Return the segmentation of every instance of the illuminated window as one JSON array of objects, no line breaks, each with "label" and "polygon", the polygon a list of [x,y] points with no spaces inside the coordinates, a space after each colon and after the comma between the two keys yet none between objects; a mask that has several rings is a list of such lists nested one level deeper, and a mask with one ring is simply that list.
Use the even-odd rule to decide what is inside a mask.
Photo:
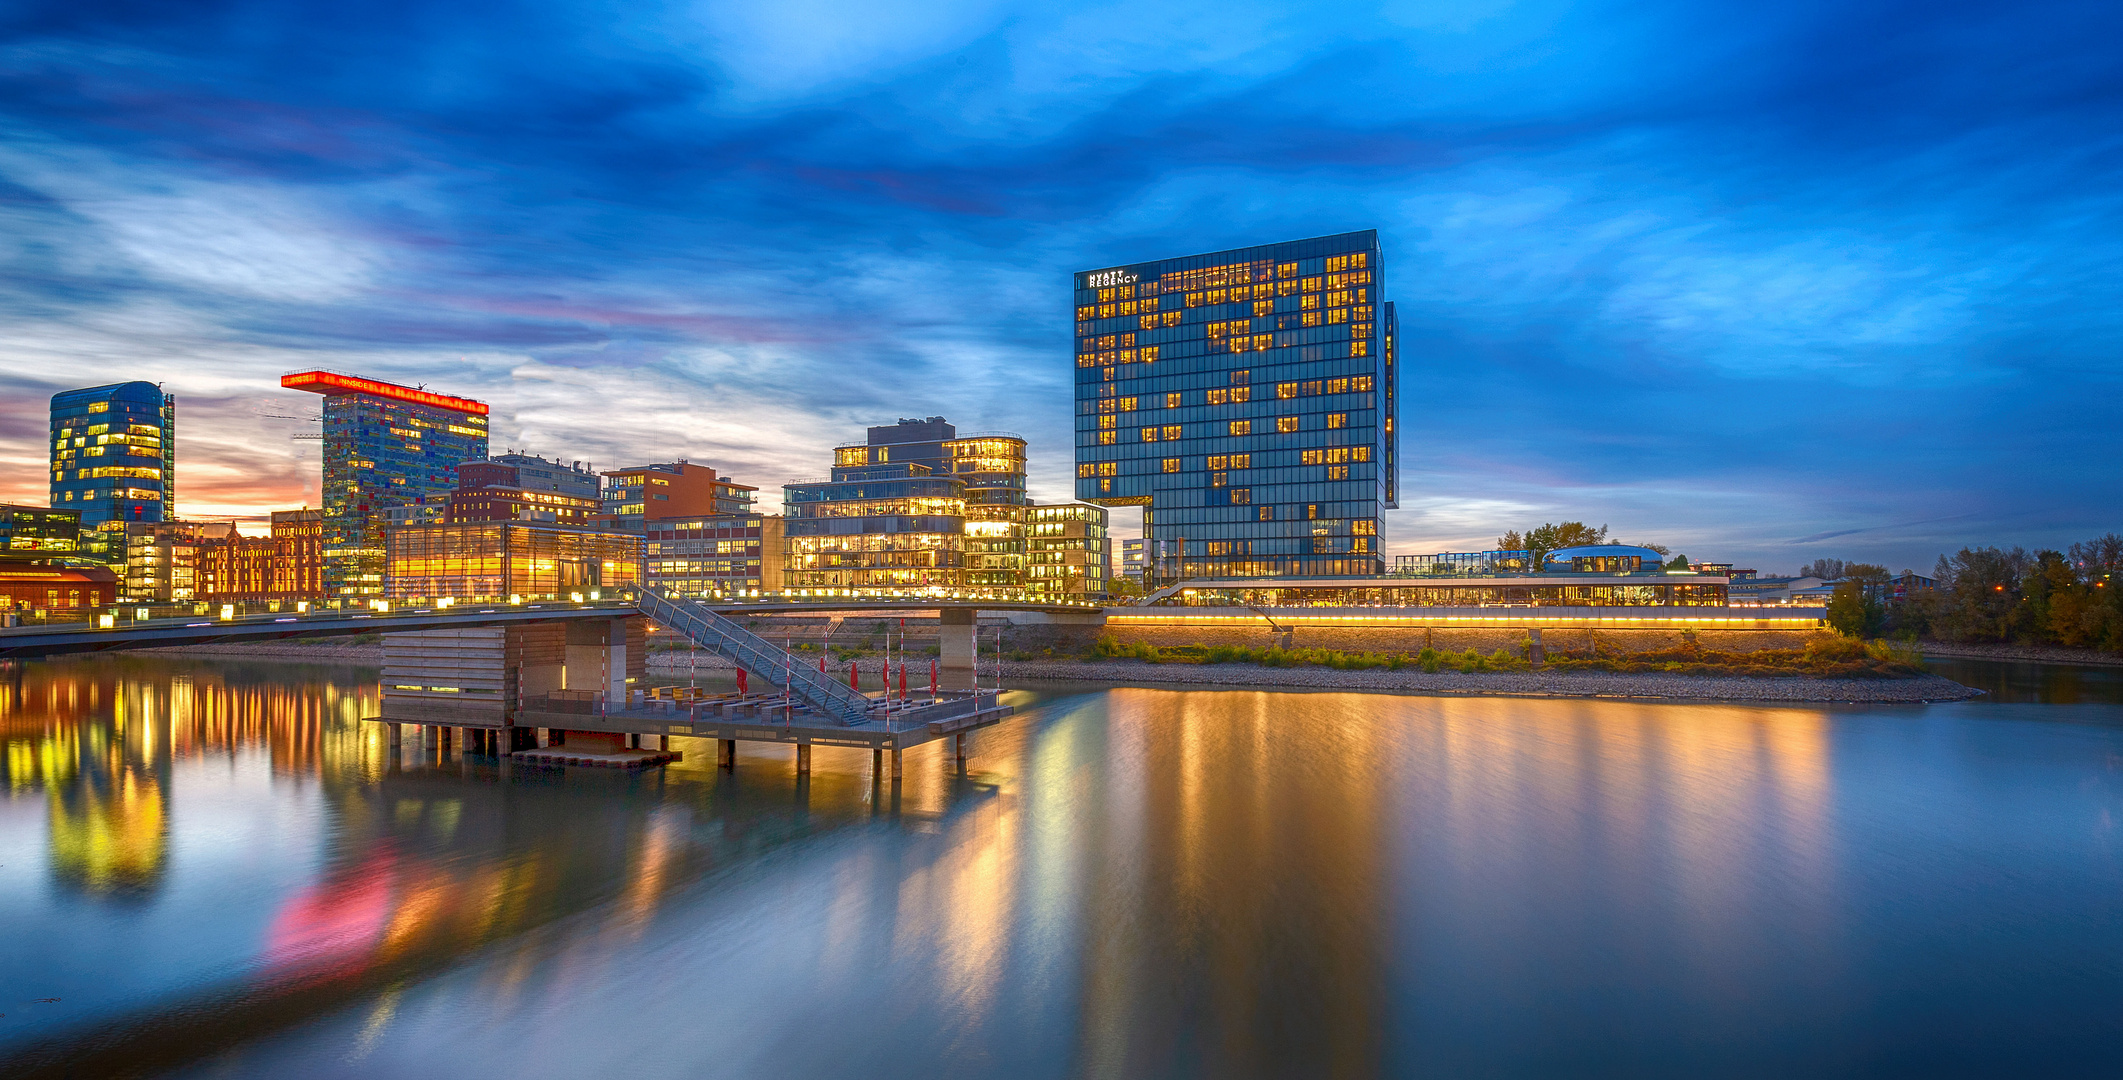
[{"label": "illuminated window", "polygon": [[1280,279],[1295,278],[1298,272],[1298,264],[1294,262],[1281,263],[1276,266],[1276,277]]},{"label": "illuminated window", "polygon": [[1370,392],[1373,388],[1373,378],[1370,376],[1357,376],[1352,381],[1352,389],[1357,392]]},{"label": "illuminated window", "polygon": [[1280,434],[1299,431],[1299,417],[1281,417],[1276,419],[1276,429]]},{"label": "illuminated window", "polygon": [[1246,420],[1229,422],[1228,433],[1233,436],[1251,435],[1251,422]]},{"label": "illuminated window", "polygon": [[1322,278],[1317,276],[1302,278],[1301,286],[1302,292],[1315,293],[1320,291],[1322,287]]},{"label": "illuminated window", "polygon": [[1100,445],[1113,445],[1116,441],[1117,432],[1111,431],[1100,431],[1098,441]]},{"label": "illuminated window", "polygon": [[1273,300],[1262,300],[1254,302],[1253,309],[1253,314],[1257,317],[1267,316],[1273,313]]},{"label": "illuminated window", "polygon": [[1357,535],[1376,535],[1377,529],[1377,521],[1370,519],[1357,519],[1352,522],[1352,532]]},{"label": "illuminated window", "polygon": [[1348,424],[1348,414],[1344,413],[1327,414],[1327,428],[1332,429],[1346,428]]},{"label": "illuminated window", "polygon": [[1210,405],[1216,405],[1229,403],[1231,390],[1220,388],[1208,390],[1206,394],[1206,403]]},{"label": "illuminated window", "polygon": [[1294,382],[1276,383],[1276,398],[1281,399],[1292,399],[1298,395],[1298,383]]},{"label": "illuminated window", "polygon": [[1232,543],[1228,541],[1211,541],[1206,544],[1206,555],[1219,556],[1231,554]]},{"label": "illuminated window", "polygon": [[1181,438],[1182,434],[1182,425],[1167,425],[1162,427],[1162,438],[1166,441],[1175,441]]},{"label": "illuminated window", "polygon": [[1219,488],[1227,486],[1228,482],[1228,473],[1224,472],[1213,472],[1210,478],[1210,486],[1213,488]]},{"label": "illuminated window", "polygon": [[1098,419],[1098,425],[1100,429],[1114,429],[1117,425],[1116,417],[1109,415],[1101,415]]},{"label": "illuminated window", "polygon": [[1307,504],[1306,509],[1306,517],[1309,521],[1318,519],[1318,504]]},{"label": "illuminated window", "polygon": [[109,402],[91,402],[87,408],[87,412],[92,413],[98,413],[107,412],[109,408]]},{"label": "illuminated window", "polygon": [[1371,458],[1371,447],[1367,445],[1350,448],[1354,460],[1360,462],[1368,462]]},{"label": "illuminated window", "polygon": [[1323,384],[1322,380],[1309,380],[1302,383],[1300,392],[1304,396],[1319,396],[1322,392]]},{"label": "illuminated window", "polygon": [[1098,401],[1098,411],[1101,413],[1111,413],[1117,411],[1117,399],[1107,399]]},{"label": "illuminated window", "polygon": [[1322,313],[1317,311],[1309,311],[1302,314],[1300,324],[1304,327],[1316,327],[1322,325]]},{"label": "illuminated window", "polygon": [[1315,449],[1301,451],[1301,465],[1318,465],[1323,463],[1323,451]]},{"label": "illuminated window", "polygon": [[1165,407],[1170,408],[1176,408],[1180,407],[1182,399],[1182,395],[1176,391],[1165,395]]},{"label": "illuminated window", "polygon": [[1336,466],[1330,466],[1327,471],[1327,480],[1343,480],[1348,478],[1349,472],[1349,466],[1345,465],[1340,465]]},{"label": "illuminated window", "polygon": [[1211,455],[1205,459],[1205,467],[1211,470],[1226,469],[1229,464],[1229,455]]},{"label": "illuminated window", "polygon": [[1242,488],[1229,489],[1229,501],[1231,505],[1243,505],[1250,504],[1250,489]]},{"label": "illuminated window", "polygon": [[1162,471],[1165,473],[1177,473],[1181,471],[1182,458],[1168,458],[1162,460]]},{"label": "illuminated window", "polygon": [[1351,343],[1351,356],[1369,356],[1369,341],[1367,336],[1353,339]]},{"label": "illuminated window", "polygon": [[1102,493],[1110,493],[1112,489],[1112,481],[1109,479],[1100,479],[1100,489]]},{"label": "illuminated window", "polygon": [[1159,431],[1158,427],[1143,427],[1140,431],[1141,441],[1148,443],[1158,441]]},{"label": "illuminated window", "polygon": [[1125,412],[1137,410],[1137,403],[1138,399],[1134,397],[1119,398],[1119,410]]},{"label": "illuminated window", "polygon": [[1258,520],[1263,521],[1269,521],[1274,520],[1274,507],[1272,505],[1259,507]]},{"label": "illuminated window", "polygon": [[1326,393],[1330,394],[1349,393],[1351,379],[1347,378],[1326,379]]},{"label": "illuminated window", "polygon": [[1097,471],[1098,475],[1108,477],[1117,475],[1118,462],[1103,462],[1097,464]]},{"label": "illuminated window", "polygon": [[1235,469],[1243,469],[1250,468],[1250,454],[1234,454],[1229,456],[1229,467]]}]

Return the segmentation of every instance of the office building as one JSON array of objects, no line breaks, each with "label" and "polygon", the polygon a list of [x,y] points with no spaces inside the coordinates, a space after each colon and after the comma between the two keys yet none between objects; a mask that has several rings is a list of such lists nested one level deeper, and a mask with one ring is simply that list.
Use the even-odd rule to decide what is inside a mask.
[{"label": "office building", "polygon": [[204,574],[215,549],[231,542],[238,535],[232,522],[163,521],[126,523],[122,594],[126,600],[143,603],[177,603],[203,600]]},{"label": "office building", "polygon": [[643,537],[608,529],[586,529],[539,522],[485,523],[469,522],[418,525],[391,529],[386,533],[386,598],[393,601],[503,602],[570,599],[642,583]]},{"label": "office building", "polygon": [[582,460],[565,463],[515,451],[510,451],[488,458],[486,464],[506,467],[514,470],[512,483],[502,485],[529,491],[548,492],[595,500],[600,499],[602,487],[599,474]]},{"label": "office building", "polygon": [[1121,564],[1118,571],[1121,576],[1132,580],[1139,585],[1143,582],[1145,571],[1145,541],[1140,538],[1126,538],[1121,541]]},{"label": "office building", "polygon": [[46,559],[64,561],[79,559],[81,516],[79,511],[17,504],[0,504],[0,557]]},{"label": "office building", "polygon": [[294,602],[323,599],[322,510],[316,509],[272,512],[269,536],[253,537],[232,532],[215,543],[207,544],[198,556],[197,586],[200,599],[216,602]]},{"label": "office building", "polygon": [[965,511],[961,584],[974,589],[1007,590],[1023,588],[1026,578],[1026,442],[1021,436],[1004,432],[984,432],[962,436],[942,417],[934,416],[867,428],[865,443],[836,447],[835,466],[918,464],[934,475],[952,476],[964,484]]},{"label": "office building", "polygon": [[784,521],[783,517],[753,514],[712,516],[649,522],[646,529],[646,580],[649,586],[689,597],[747,595],[782,592],[784,584]]},{"label": "office building", "polygon": [[1397,350],[1393,305],[1383,301],[1384,275],[1376,232],[1366,231],[1099,269],[1075,274],[1072,306],[1076,330],[1076,493],[1083,502],[1144,507],[1147,567],[1153,578],[1378,574],[1381,510],[1397,505],[1395,437]]},{"label": "office building", "polygon": [[753,487],[735,483],[709,467],[682,461],[606,471],[599,526],[637,533],[644,531],[648,521],[751,513]]},{"label": "office building", "polygon": [[967,484],[949,472],[944,443],[955,438],[955,432],[939,418],[870,429],[870,444],[838,448],[829,479],[784,484],[785,588],[792,591],[829,590],[883,591],[965,587]]},{"label": "office building", "polygon": [[[571,473],[557,464],[529,458],[537,464],[521,463],[522,455],[508,455],[519,459],[518,463],[498,459],[463,463],[458,466],[459,488],[448,497],[446,520],[457,522],[540,521],[586,527],[600,520],[601,505],[594,472]],[[564,487],[556,482],[556,478],[568,481]],[[412,521],[393,524],[417,524]]]},{"label": "office building", "polygon": [[79,512],[82,527],[76,554],[88,560],[116,568],[125,556],[125,524],[161,521],[175,516],[175,399],[150,382],[127,382],[60,392],[50,401],[50,507]]},{"label": "office building", "polygon": [[390,383],[321,371],[285,375],[280,385],[323,395],[323,497],[322,532],[325,590],[332,599],[355,600],[383,595],[386,554],[384,536],[392,507],[416,507],[415,518],[430,519],[446,505],[438,498],[456,489],[458,463],[487,458],[488,406],[483,403]]},{"label": "office building", "polygon": [[1106,595],[1110,561],[1106,509],[1095,505],[1078,504],[1032,505],[1027,513],[1027,564],[1025,589],[1039,597],[1061,600],[1101,599]]}]

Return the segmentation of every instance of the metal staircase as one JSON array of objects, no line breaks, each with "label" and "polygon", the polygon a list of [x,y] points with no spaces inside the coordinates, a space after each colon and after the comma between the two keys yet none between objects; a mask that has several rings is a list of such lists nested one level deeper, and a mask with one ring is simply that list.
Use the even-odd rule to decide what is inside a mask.
[{"label": "metal staircase", "polygon": [[665,627],[726,658],[822,714],[850,727],[868,721],[873,700],[792,657],[784,650],[705,607],[675,599],[663,591],[644,588],[639,591],[639,610]]}]

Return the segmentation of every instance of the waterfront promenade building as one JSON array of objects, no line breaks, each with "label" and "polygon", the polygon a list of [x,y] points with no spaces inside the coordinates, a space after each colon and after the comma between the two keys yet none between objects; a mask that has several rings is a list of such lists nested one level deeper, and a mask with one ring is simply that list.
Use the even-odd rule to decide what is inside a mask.
[{"label": "waterfront promenade building", "polygon": [[158,522],[136,522],[125,524],[122,594],[127,601],[155,604],[177,603],[203,599],[206,574],[215,550],[241,541],[233,523],[167,520]]},{"label": "waterfront promenade building", "polygon": [[484,403],[395,384],[323,371],[309,371],[283,376],[281,386],[323,395],[323,496],[322,533],[325,591],[333,600],[356,601],[383,596],[386,554],[384,535],[390,509],[407,506],[442,508],[442,497],[457,488],[457,465],[488,457],[488,406]]},{"label": "waterfront promenade building", "polygon": [[64,391],[50,398],[50,507],[79,512],[82,526],[76,553],[84,559],[120,570],[126,555],[125,526],[129,523],[156,522],[175,517],[175,402],[158,384],[136,381]]},{"label": "waterfront promenade building", "polygon": [[[449,495],[444,520],[459,522],[487,522],[521,520],[547,521],[567,525],[588,526],[600,520],[601,502],[594,472],[576,476],[556,472],[549,461],[532,464],[497,459],[461,463],[457,468],[458,488]],[[565,477],[564,487],[555,480]],[[409,521],[398,524],[418,524],[422,522]]]},{"label": "waterfront promenade building", "polygon": [[323,599],[322,512],[319,508],[272,512],[269,536],[254,537],[232,532],[217,543],[207,545],[199,552],[197,578],[199,598],[212,602],[294,602]]},{"label": "waterfront promenade building", "polygon": [[1384,301],[1384,271],[1375,230],[1095,269],[1074,275],[1076,495],[1084,503],[1143,506],[1150,578],[1349,575],[1380,573],[1381,510],[1397,506],[1396,417],[1397,346],[1393,305]]}]

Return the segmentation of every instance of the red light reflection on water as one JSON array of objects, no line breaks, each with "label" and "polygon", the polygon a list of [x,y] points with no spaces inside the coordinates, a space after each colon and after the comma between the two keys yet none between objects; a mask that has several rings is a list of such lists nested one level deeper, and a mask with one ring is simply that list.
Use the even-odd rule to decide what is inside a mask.
[{"label": "red light reflection on water", "polygon": [[272,920],[262,960],[276,974],[329,978],[353,974],[365,967],[374,957],[393,912],[393,897],[399,875],[396,856],[388,850],[379,851],[348,872],[318,883],[292,896]]}]

